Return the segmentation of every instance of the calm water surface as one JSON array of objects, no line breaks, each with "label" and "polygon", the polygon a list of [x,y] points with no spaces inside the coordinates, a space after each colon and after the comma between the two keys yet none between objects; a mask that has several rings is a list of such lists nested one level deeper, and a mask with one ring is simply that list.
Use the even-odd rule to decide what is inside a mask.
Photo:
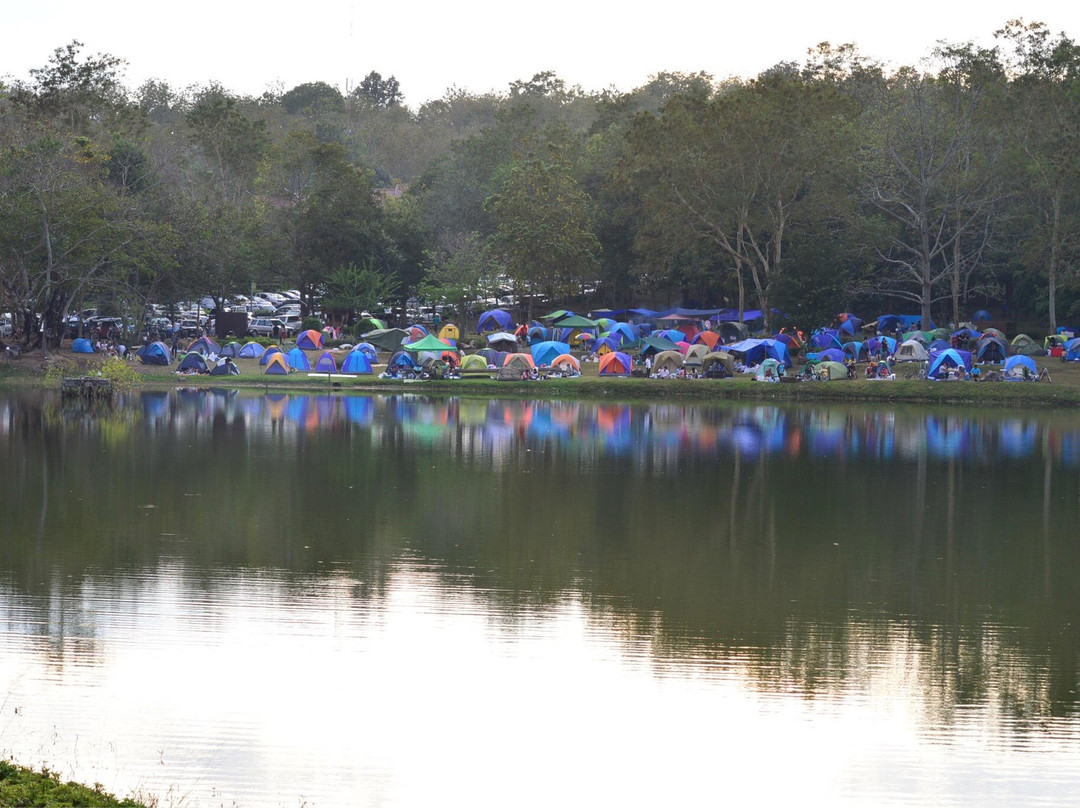
[{"label": "calm water surface", "polygon": [[1077,697],[1080,608],[1080,415],[662,405],[638,406],[386,397],[266,396],[210,390],[139,394],[105,414],[64,408],[52,397],[26,393],[0,398],[0,753],[124,795],[137,791],[173,806],[927,805],[1070,806],[1080,803],[1080,726]]}]

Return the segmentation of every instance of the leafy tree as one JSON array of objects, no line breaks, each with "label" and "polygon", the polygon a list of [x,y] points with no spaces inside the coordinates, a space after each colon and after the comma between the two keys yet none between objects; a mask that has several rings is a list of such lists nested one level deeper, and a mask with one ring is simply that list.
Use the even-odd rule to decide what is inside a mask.
[{"label": "leafy tree", "polygon": [[1011,45],[1014,77],[1010,91],[1015,117],[1017,164],[1011,174],[1016,198],[1022,202],[1017,220],[1019,257],[1033,275],[1046,276],[1045,306],[1051,332],[1057,331],[1058,291],[1061,281],[1075,281],[1080,270],[1080,91],[1080,47],[1064,35],[1052,36],[1044,24],[1008,23],[997,35]]},{"label": "leafy tree", "polygon": [[[425,275],[419,291],[425,300],[444,300],[466,316],[471,313],[474,301],[494,296],[500,285],[500,278],[504,270],[488,249],[484,237],[478,233],[448,235],[442,243],[426,252]],[[460,325],[467,327],[467,320]]]},{"label": "leafy tree", "polygon": [[695,94],[677,96],[665,106],[660,116],[639,116],[631,133],[631,165],[654,231],[670,243],[686,245],[688,235],[708,241],[735,275],[740,313],[745,309],[744,290],[747,275],[768,323],[773,301],[784,280],[784,249],[794,229],[831,214],[832,175],[824,157],[831,151],[833,160],[843,161],[849,102],[833,88],[805,81],[798,74],[776,73],[743,85],[731,86],[708,101]]},{"label": "leafy tree", "polygon": [[322,302],[322,310],[337,310],[347,313],[349,318],[366,309],[373,309],[378,305],[397,297],[401,287],[394,275],[385,273],[374,266],[370,259],[366,266],[361,266],[351,263],[333,270],[326,279],[326,290]]},{"label": "leafy tree", "polygon": [[30,71],[31,81],[27,83],[16,83],[11,96],[15,102],[32,110],[39,118],[62,120],[71,132],[85,134],[88,126],[101,116],[109,116],[126,105],[126,94],[120,80],[124,60],[105,54],[80,59],[83,43],[74,40],[67,45],[55,50],[47,65]]},{"label": "leafy tree", "polygon": [[297,85],[280,97],[280,103],[289,114],[315,114],[325,111],[339,112],[344,110],[345,102],[341,93],[334,87],[324,82],[314,82]]},{"label": "leafy tree", "polygon": [[377,108],[386,109],[401,103],[404,99],[398,80],[393,76],[384,79],[379,72],[372,71],[363,79],[353,92],[353,96],[368,103]]},{"label": "leafy tree", "polygon": [[592,227],[589,198],[578,185],[559,147],[549,143],[546,154],[520,158],[510,167],[501,190],[486,201],[485,206],[498,224],[491,240],[492,249],[501,256],[518,294],[528,293],[530,320],[533,295],[539,291],[554,300],[581,293],[584,284],[595,279],[598,271],[600,246]]},{"label": "leafy tree", "polygon": [[943,51],[939,55],[954,59],[939,78],[904,69],[884,84],[866,119],[860,163],[862,197],[867,209],[890,225],[887,248],[880,252],[879,291],[919,304],[923,322],[931,322],[931,310],[941,283],[949,281],[954,300],[954,316],[958,317],[959,288],[964,278],[979,268],[994,231],[999,194],[996,166],[1001,145],[978,126],[979,106],[995,75],[993,54]]},{"label": "leafy tree", "polygon": [[223,202],[239,207],[247,201],[263,154],[268,144],[265,123],[261,120],[250,118],[242,112],[238,100],[218,85],[210,85],[199,92],[186,116],[192,142],[198,147],[203,158],[203,184]]}]

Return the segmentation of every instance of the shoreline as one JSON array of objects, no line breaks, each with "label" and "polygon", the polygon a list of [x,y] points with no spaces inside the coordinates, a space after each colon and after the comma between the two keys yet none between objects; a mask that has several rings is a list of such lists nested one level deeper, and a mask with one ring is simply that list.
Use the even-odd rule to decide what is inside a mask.
[{"label": "shoreline", "polygon": [[[864,379],[811,382],[770,383],[751,381],[750,377],[720,380],[696,379],[603,378],[588,373],[573,379],[548,379],[540,381],[498,381],[485,375],[452,380],[391,381],[372,376],[330,380],[296,374],[269,378],[258,372],[232,376],[211,377],[203,375],[177,376],[171,369],[132,365],[135,373],[129,389],[174,389],[184,387],[209,387],[289,392],[315,392],[474,396],[487,398],[702,402],[729,401],[793,403],[950,405],[964,407],[1021,407],[1027,409],[1080,408],[1080,365],[1054,370],[1060,379],[1053,382],[954,382],[915,380],[869,381]],[[0,389],[52,388],[41,368],[23,362],[0,365]],[[64,368],[64,376],[88,375],[94,369],[84,364]]]}]

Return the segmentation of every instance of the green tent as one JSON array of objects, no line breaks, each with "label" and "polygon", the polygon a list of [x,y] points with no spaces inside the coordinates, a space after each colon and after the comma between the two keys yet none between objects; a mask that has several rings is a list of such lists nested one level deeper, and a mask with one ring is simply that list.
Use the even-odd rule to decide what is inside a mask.
[{"label": "green tent", "polygon": [[393,352],[400,349],[405,339],[409,338],[409,333],[402,329],[381,329],[363,334],[363,339],[369,342],[380,350],[389,352]]},{"label": "green tent", "polygon": [[418,341],[402,345],[403,349],[410,352],[433,352],[452,351],[456,352],[460,349],[448,345],[434,336],[428,335]]},{"label": "green tent", "polygon": [[643,355],[650,353],[661,353],[665,351],[678,351],[679,347],[672,341],[664,337],[649,336],[641,338],[641,348],[638,354]]},{"label": "green tent", "polygon": [[841,363],[830,361],[825,361],[818,364],[818,372],[819,378],[828,373],[828,380],[844,380],[848,379],[848,369]]},{"label": "green tent", "polygon": [[593,321],[577,315],[572,315],[556,320],[552,323],[552,327],[557,328],[594,328],[597,324]]}]

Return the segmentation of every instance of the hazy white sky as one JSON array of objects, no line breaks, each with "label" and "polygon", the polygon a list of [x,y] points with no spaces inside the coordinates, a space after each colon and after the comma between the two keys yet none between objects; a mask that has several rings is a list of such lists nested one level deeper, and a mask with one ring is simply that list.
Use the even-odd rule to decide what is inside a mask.
[{"label": "hazy white sky", "polygon": [[26,78],[30,69],[45,64],[53,50],[75,39],[85,43],[84,53],[106,52],[127,59],[127,85],[136,86],[148,78],[161,78],[178,87],[216,80],[232,91],[257,95],[278,81],[286,88],[317,79],[344,88],[374,70],[397,77],[411,107],[441,96],[450,85],[473,91],[505,90],[510,82],[550,68],[569,84],[595,90],[613,85],[624,91],[640,85],[657,71],[706,71],[717,77],[753,75],[781,60],[801,61],[807,49],[821,41],[857,43],[864,54],[894,65],[915,62],[927,54],[937,40],[991,42],[993,31],[1015,16],[1047,23],[1051,28],[1080,38],[1080,3],[1064,0],[984,1],[977,4],[916,0],[900,5],[849,0],[817,3],[784,1],[740,3],[676,0],[651,4],[554,0],[538,5],[478,0],[363,3],[358,0],[310,0],[286,5],[269,0],[193,0],[169,5],[130,0],[6,0],[0,37],[0,76]]}]

